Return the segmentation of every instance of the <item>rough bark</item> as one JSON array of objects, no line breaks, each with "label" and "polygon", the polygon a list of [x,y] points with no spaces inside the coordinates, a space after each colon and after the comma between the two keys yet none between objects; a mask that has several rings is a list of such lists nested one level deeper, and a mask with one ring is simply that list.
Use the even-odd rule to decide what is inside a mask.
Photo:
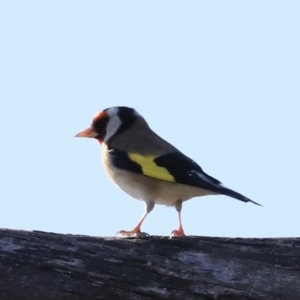
[{"label": "rough bark", "polygon": [[6,230],[0,230],[0,300],[39,300],[116,299],[187,299],[254,300],[274,299],[295,300],[300,299],[300,239],[240,239],[201,237],[191,237],[171,239],[164,237],[153,237],[142,239],[106,238],[57,234],[53,233]]}]

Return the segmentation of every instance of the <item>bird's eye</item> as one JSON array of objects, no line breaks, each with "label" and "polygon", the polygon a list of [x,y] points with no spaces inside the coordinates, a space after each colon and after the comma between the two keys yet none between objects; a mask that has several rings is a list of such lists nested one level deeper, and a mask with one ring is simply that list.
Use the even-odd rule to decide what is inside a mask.
[{"label": "bird's eye", "polygon": [[93,125],[93,129],[94,127],[95,131],[99,133],[106,129],[107,124],[109,120],[109,118],[110,117],[107,116],[94,120]]}]

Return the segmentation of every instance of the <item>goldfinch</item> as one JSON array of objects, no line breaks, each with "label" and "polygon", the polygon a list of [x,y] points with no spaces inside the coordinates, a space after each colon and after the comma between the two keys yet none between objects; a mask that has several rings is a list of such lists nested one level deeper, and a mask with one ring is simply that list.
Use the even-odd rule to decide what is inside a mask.
[{"label": "goldfinch", "polygon": [[133,108],[125,107],[111,107],[97,113],[94,117],[90,127],[75,136],[93,138],[99,141],[102,146],[102,160],[107,173],[114,183],[121,189],[132,197],[145,202],[145,212],[135,227],[129,231],[122,230],[118,233],[124,236],[142,236],[141,226],[146,217],[152,210],[156,204],[174,206],[178,213],[179,224],[178,229],[172,231],[171,236],[185,236],[181,218],[182,203],[194,197],[201,196],[222,194],[246,202],[251,202],[257,205],[259,204],[240,194],[223,186],[218,180],[205,173],[198,164],[186,156],[151,130],[144,118]]}]

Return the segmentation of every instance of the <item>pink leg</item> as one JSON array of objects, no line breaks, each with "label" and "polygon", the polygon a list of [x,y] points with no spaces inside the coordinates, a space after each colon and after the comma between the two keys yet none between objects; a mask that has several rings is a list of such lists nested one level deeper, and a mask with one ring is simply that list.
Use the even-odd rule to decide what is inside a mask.
[{"label": "pink leg", "polygon": [[179,222],[179,226],[177,230],[173,230],[171,233],[171,237],[175,236],[180,237],[185,236],[184,230],[183,229],[181,216],[182,202],[180,199],[179,201],[177,201],[175,205],[175,209],[177,210],[178,214]]},{"label": "pink leg", "polygon": [[141,226],[143,222],[148,214],[149,213],[144,213],[142,217],[135,227],[134,228],[134,229],[129,231],[121,230],[116,234],[119,234],[125,236],[139,236],[144,235],[141,232]]},{"label": "pink leg", "polygon": [[138,237],[147,236],[148,234],[141,232],[141,226],[144,221],[149,213],[150,213],[154,206],[154,203],[150,202],[151,203],[146,203],[146,211],[143,215],[142,217],[134,228],[133,230],[128,231],[124,230],[120,230],[120,231],[116,233],[116,235],[119,234],[125,236],[131,237],[133,236]]}]

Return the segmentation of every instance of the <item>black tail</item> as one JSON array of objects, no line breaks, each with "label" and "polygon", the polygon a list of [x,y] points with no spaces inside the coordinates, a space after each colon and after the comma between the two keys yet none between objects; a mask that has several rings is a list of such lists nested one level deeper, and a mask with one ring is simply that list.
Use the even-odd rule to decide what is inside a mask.
[{"label": "black tail", "polygon": [[259,206],[263,206],[262,205],[258,203],[253,201],[246,197],[232,190],[222,186],[219,186],[218,191],[219,193],[236,199],[245,202],[251,202]]}]

